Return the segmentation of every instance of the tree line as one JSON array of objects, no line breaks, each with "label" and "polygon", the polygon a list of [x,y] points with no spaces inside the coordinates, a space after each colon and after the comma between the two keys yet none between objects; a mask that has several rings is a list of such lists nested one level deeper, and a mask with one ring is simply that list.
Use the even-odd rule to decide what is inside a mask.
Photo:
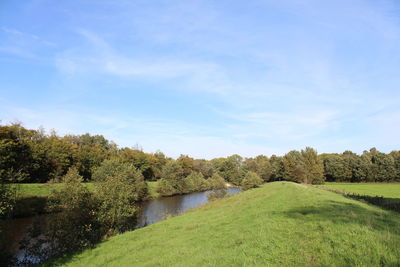
[{"label": "tree line", "polygon": [[314,149],[308,147],[300,151],[293,150],[282,156],[273,155],[269,157],[262,155],[252,158],[244,158],[236,154],[223,158],[216,158],[211,160],[195,159],[183,154],[177,159],[167,158],[162,152],[146,153],[138,148],[119,148],[116,144],[100,135],[92,135],[88,134],[59,136],[53,130],[48,134],[42,129],[37,130],[27,129],[17,122],[9,125],[0,125],[0,179],[5,180],[10,180],[27,183],[37,182],[41,183],[59,179],[65,175],[71,167],[75,168],[85,181],[91,181],[95,170],[106,160],[115,159],[132,164],[134,168],[140,171],[146,181],[159,181],[163,187],[159,190],[166,195],[184,193],[211,188],[210,182],[222,178],[227,182],[239,186],[249,171],[259,176],[263,182],[281,180],[318,184],[327,181],[372,182],[385,182],[400,181],[400,151],[393,151],[387,155],[373,148],[359,155],[350,151],[339,154],[335,153],[318,155]]}]

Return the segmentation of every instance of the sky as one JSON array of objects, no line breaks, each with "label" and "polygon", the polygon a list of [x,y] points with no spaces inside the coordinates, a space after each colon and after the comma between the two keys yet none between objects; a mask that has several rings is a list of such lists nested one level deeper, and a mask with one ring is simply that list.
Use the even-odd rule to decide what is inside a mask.
[{"label": "sky", "polygon": [[176,157],[185,154],[198,158],[211,158],[239,154],[245,157],[276,154],[281,155],[291,150],[312,146],[320,153],[351,151],[359,153],[372,147],[384,152],[400,149],[400,2],[396,0],[333,0],[329,1],[311,0],[251,0],[247,1],[219,0],[114,0],[71,0],[67,1],[29,0],[24,1],[2,0],[0,4],[0,119],[2,125],[18,121],[28,128],[54,129],[60,134],[101,134],[123,147],[141,146],[145,152],[163,151],[167,156]]}]

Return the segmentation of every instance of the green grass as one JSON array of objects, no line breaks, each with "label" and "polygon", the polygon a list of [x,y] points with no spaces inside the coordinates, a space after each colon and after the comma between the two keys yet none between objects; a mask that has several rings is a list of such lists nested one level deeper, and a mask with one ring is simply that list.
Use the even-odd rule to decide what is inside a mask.
[{"label": "green grass", "polygon": [[159,197],[159,193],[157,191],[157,186],[158,182],[154,181],[155,182],[147,182],[149,187],[149,193],[152,199],[153,198],[157,198]]},{"label": "green grass", "polygon": [[[29,196],[35,196],[42,197],[47,196],[50,194],[53,187],[53,185],[56,189],[61,187],[63,185],[61,184],[55,184],[51,185],[44,183],[31,183],[29,184],[14,184],[19,187],[18,188],[18,192],[20,196],[24,197]],[[156,198],[160,195],[156,192],[157,182],[148,182],[149,188],[150,193],[151,197]],[[93,183],[87,182],[89,183],[84,183],[90,190],[94,188],[94,183]]]},{"label": "green grass", "polygon": [[213,202],[179,216],[130,232],[111,238],[93,249],[89,249],[75,255],[65,257],[47,265],[78,266],[400,266],[400,214],[350,199],[338,194],[310,186],[306,186],[287,182],[275,182],[266,184],[259,188],[251,190]]},{"label": "green grass", "polygon": [[325,183],[324,186],[333,189],[341,190],[346,192],[360,194],[360,195],[377,196],[382,196],[386,198],[400,198],[400,183]]},{"label": "green grass", "polygon": [[[63,185],[61,184],[57,184],[37,183],[33,183],[29,184],[16,184],[17,187],[18,185],[18,194],[23,197],[30,196],[34,196],[43,197],[48,196],[51,192],[54,187],[56,189],[61,187]],[[83,183],[91,190],[94,186],[94,184],[92,183]]]}]

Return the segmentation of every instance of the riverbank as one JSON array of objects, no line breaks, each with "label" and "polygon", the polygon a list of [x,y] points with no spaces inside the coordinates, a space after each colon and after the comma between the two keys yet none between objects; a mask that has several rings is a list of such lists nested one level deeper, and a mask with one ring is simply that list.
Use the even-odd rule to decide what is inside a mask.
[{"label": "riverbank", "polygon": [[260,188],[247,191],[237,195],[213,202],[179,216],[130,232],[114,237],[84,252],[62,258],[45,265],[50,266],[57,264],[64,266],[124,266],[128,265],[143,266],[272,266],[395,266],[400,264],[400,214],[350,199],[338,194],[309,186],[302,186],[288,182],[267,183]]}]

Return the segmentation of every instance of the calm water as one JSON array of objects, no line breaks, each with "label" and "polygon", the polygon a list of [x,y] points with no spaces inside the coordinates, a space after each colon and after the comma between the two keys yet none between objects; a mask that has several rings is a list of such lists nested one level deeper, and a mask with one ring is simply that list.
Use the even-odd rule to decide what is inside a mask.
[{"label": "calm water", "polygon": [[[199,206],[208,202],[207,195],[214,191],[210,190],[210,191],[190,193],[190,194],[173,196],[169,197],[162,197],[145,202],[142,205],[140,213],[139,211],[138,222],[135,228],[140,228],[157,222],[163,220],[167,216],[176,216],[189,209]],[[228,194],[236,194],[240,192],[240,188],[227,188]]]},{"label": "calm water", "polygon": [[[138,217],[138,221],[135,227],[137,229],[157,222],[163,220],[168,216],[176,216],[189,209],[199,206],[208,202],[207,195],[214,191],[210,190],[211,191],[197,192],[189,194],[169,197],[162,197],[144,202],[142,204]],[[35,222],[44,220],[46,216],[52,216],[51,214],[39,216],[19,219],[15,219],[9,222],[9,225],[7,225],[8,231],[11,235],[11,244],[9,251],[14,253],[17,258],[21,260],[24,254],[24,251],[20,250],[18,243],[26,235],[29,228]],[[240,193],[240,188],[228,188],[227,190],[229,195]]]}]

